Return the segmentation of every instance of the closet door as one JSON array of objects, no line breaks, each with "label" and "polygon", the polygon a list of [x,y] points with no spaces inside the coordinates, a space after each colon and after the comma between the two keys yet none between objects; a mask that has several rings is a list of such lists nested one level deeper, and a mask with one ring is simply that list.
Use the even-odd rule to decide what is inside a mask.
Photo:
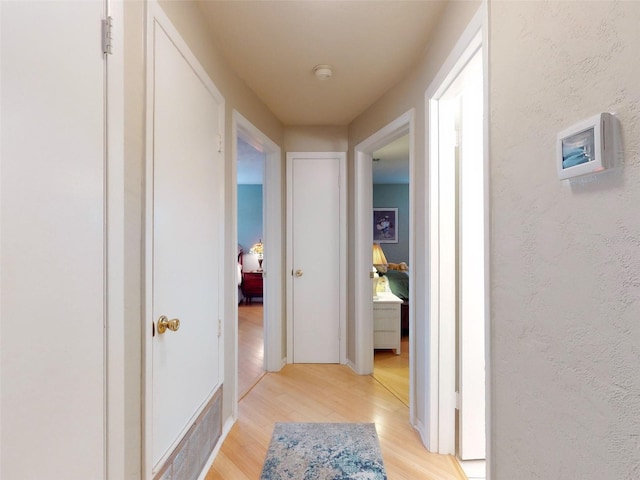
[{"label": "closet door", "polygon": [[340,363],[340,355],[341,284],[340,277],[340,238],[341,232],[340,157],[328,154],[290,154],[291,189],[289,206],[290,211],[292,282],[292,307],[293,363]]},{"label": "closet door", "polygon": [[[150,330],[151,370],[147,372],[150,389],[147,399],[150,406],[152,474],[159,472],[222,383],[222,362],[221,321],[223,308],[221,291],[224,213],[224,164],[221,143],[221,120],[224,110],[223,100],[218,91],[179,35],[158,8],[153,8],[150,23],[149,61],[153,68],[150,77],[150,125],[153,129],[148,161],[148,237],[147,252],[150,268],[150,322],[155,328]],[[192,463],[201,461],[199,446],[180,451]]]}]

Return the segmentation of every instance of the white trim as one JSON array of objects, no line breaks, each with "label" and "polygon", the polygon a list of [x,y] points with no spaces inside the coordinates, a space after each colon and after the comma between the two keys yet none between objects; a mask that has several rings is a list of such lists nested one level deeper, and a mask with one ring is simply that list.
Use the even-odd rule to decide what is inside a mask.
[{"label": "white trim", "polygon": [[[372,153],[378,149],[408,133],[410,137],[409,144],[410,156],[410,185],[409,189],[410,203],[409,213],[410,223],[409,241],[410,265],[414,255],[413,224],[414,214],[413,210],[415,191],[415,181],[411,178],[411,174],[415,171],[414,148],[415,143],[414,124],[415,109],[411,109],[354,147],[355,169],[354,214],[355,229],[354,238],[355,252],[354,275],[355,323],[355,357],[352,361],[354,371],[359,374],[371,374],[373,370],[373,307],[370,274],[372,268],[371,249],[373,238],[371,224],[371,213],[373,208]],[[414,320],[413,322],[414,309],[410,307],[410,359],[414,348]],[[414,269],[410,269],[410,305],[415,301],[411,293],[414,283]],[[413,378],[414,368],[410,364],[410,386]],[[414,403],[411,396],[410,407]]]},{"label": "white trim", "polygon": [[105,331],[106,371],[106,478],[115,480],[126,477],[126,425],[125,358],[124,289],[125,267],[125,194],[124,189],[125,179],[124,156],[124,28],[123,5],[122,0],[109,0],[107,4],[106,14],[113,18],[112,36],[113,54],[106,56],[106,256],[106,327]]},{"label": "white trim", "polygon": [[[154,108],[154,36],[156,24],[165,32],[219,105],[218,127],[221,145],[224,153],[225,125],[225,102],[224,98],[161,7],[155,0],[150,0],[147,4],[146,43],[146,147],[145,170],[145,236],[144,259],[145,267],[143,321],[143,373],[144,377],[143,420],[143,478],[151,479],[154,473],[152,453],[152,345],[153,303],[153,214]],[[219,298],[219,319],[224,315],[226,293],[229,287],[229,282],[219,282],[220,293]],[[220,228],[220,256],[219,261],[220,269],[224,270],[225,260],[225,247],[224,228]],[[220,382],[224,383],[224,343],[221,339],[219,349]],[[209,396],[192,415],[195,420],[218,389],[214,388]],[[179,437],[157,464],[162,464],[179,442]],[[222,180],[219,198],[224,202],[224,182]],[[224,161],[220,173],[224,179]]]},{"label": "white trim", "polygon": [[483,95],[484,113],[483,138],[484,152],[485,232],[485,332],[485,431],[486,439],[485,446],[486,450],[485,471],[485,479],[492,479],[492,457],[494,437],[492,433],[492,417],[491,404],[492,392],[491,333],[491,244],[492,232],[490,192],[491,175],[490,166],[490,118],[491,114],[489,64],[489,52],[490,48],[489,35],[489,5],[487,0],[483,0],[481,5],[483,72]]},{"label": "white trim", "polygon": [[[429,238],[430,287],[425,306],[429,312],[429,340],[423,347],[429,351],[429,378],[427,384],[425,418],[429,418],[429,426],[424,434],[428,439],[427,449],[440,453],[455,453],[455,422],[451,420],[451,415],[442,415],[453,408],[449,399],[452,393],[443,387],[449,385],[455,376],[455,354],[451,355],[451,349],[455,350],[455,332],[450,329],[443,331],[440,324],[440,296],[439,281],[440,277],[439,248],[439,173],[437,160],[439,153],[439,143],[438,119],[439,109],[438,100],[480,47],[486,46],[487,36],[487,4],[484,0],[481,5],[449,55],[425,93],[426,118],[428,122],[425,126],[425,150],[427,158],[428,169],[426,173],[425,184],[429,183],[429,196],[425,200],[425,210],[429,212],[429,220],[425,227],[425,238]],[[485,114],[484,138],[485,144],[485,178],[488,183],[488,130],[487,115]],[[486,47],[483,56],[484,81],[485,95],[488,90]],[[485,221],[486,249],[485,256],[488,252],[489,239],[488,207]],[[487,309],[485,338],[490,337],[488,309]],[[450,360],[444,361],[443,356],[447,351],[453,359],[453,368]],[[487,308],[490,290],[486,288]],[[488,112],[488,105],[485,101],[484,112]],[[489,267],[485,271],[488,279]],[[485,423],[489,424],[488,416]],[[487,371],[487,386],[489,377]],[[488,348],[485,355],[489,355]]]},{"label": "white trim", "polygon": [[486,462],[483,460],[469,460],[465,461],[457,460],[460,466],[464,472],[467,477],[467,480],[486,480]]},{"label": "white trim", "polygon": [[[231,190],[232,204],[230,208],[232,241],[230,243],[228,256],[235,259],[237,244],[237,163],[238,159],[237,148],[237,138],[242,139],[266,155],[263,190],[264,206],[263,210],[264,222],[263,240],[268,249],[264,264],[264,306],[264,355],[263,368],[268,371],[279,371],[284,365],[282,357],[283,306],[282,289],[283,282],[282,237],[282,156],[280,147],[237,111],[232,111],[232,167]],[[227,351],[227,356],[233,358],[233,386],[228,378],[226,384],[227,388],[233,387],[232,415],[237,418],[238,397],[238,306],[237,289],[233,291],[234,301],[231,325],[228,320],[226,328],[231,328],[233,333],[233,352]],[[237,274],[234,261],[232,272],[234,280]],[[234,285],[234,281],[230,279],[229,284]],[[276,246],[269,249],[269,245]]]},{"label": "white trim", "polygon": [[[265,319],[265,327],[264,366],[266,371],[279,371],[282,367],[282,335],[283,327],[282,320],[283,300],[281,295],[283,282],[282,253],[283,238],[282,231],[282,155],[280,147],[234,109],[233,114],[234,124],[238,130],[237,137],[243,139],[260,151],[266,154],[265,171],[263,187],[264,209],[264,224],[263,239],[268,251],[264,261]],[[234,163],[237,167],[237,154]],[[237,216],[237,206],[235,211]]]},{"label": "white trim", "polygon": [[[231,377],[226,377],[223,395],[223,405],[231,390],[231,418],[236,419],[238,414],[239,391],[238,393],[239,347],[238,307],[239,301],[238,288],[234,288],[232,293],[233,297],[232,314],[224,316],[224,325],[225,353],[227,361],[231,361],[231,369],[227,372]],[[225,282],[233,285],[237,284],[238,227],[237,214],[238,208],[237,195],[238,191],[237,184],[237,164],[238,152],[237,148],[238,130],[237,112],[234,110],[232,114],[231,146],[232,156],[230,187],[230,199],[231,203],[228,207],[231,213],[228,221],[230,222],[229,235],[231,239],[227,245],[227,257],[233,260],[229,265]],[[231,335],[231,342],[227,341]],[[230,279],[233,274],[233,280]]]},{"label": "white trim", "polygon": [[347,278],[346,252],[347,246],[347,206],[346,183],[347,169],[345,152],[286,152],[286,182],[287,186],[286,217],[287,232],[286,239],[287,243],[286,250],[286,291],[287,295],[286,310],[287,363],[293,363],[293,300],[292,296],[293,288],[293,279],[292,275],[293,269],[292,230],[291,226],[293,222],[292,207],[292,179],[293,175],[292,164],[292,158],[338,158],[340,165],[339,194],[340,210],[339,222],[340,226],[340,249],[339,260],[340,268],[338,275],[340,298],[339,312],[340,346],[340,364],[347,364],[346,351],[346,328]]}]

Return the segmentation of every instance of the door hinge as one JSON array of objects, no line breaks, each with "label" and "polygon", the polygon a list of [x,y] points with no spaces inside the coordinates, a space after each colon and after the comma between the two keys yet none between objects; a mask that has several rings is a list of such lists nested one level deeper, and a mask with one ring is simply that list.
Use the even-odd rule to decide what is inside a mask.
[{"label": "door hinge", "polygon": [[222,335],[222,320],[220,319],[218,319],[218,337],[219,339]]},{"label": "door hinge", "polygon": [[107,18],[102,20],[102,46],[103,54],[112,54],[112,17],[108,16]]},{"label": "door hinge", "polygon": [[455,408],[456,410],[460,410],[460,393],[461,392],[457,391],[455,393]]},{"label": "door hinge", "polygon": [[218,153],[223,153],[223,139],[221,135],[218,135]]}]

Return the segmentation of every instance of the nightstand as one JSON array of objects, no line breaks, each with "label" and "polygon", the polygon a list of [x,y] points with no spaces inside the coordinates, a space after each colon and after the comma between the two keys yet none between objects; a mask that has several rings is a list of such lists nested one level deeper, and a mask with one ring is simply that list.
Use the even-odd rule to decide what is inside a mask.
[{"label": "nightstand", "polygon": [[390,292],[379,292],[373,300],[374,334],[374,349],[394,349],[398,356],[401,352],[401,306],[403,302],[401,299]]},{"label": "nightstand", "polygon": [[259,271],[252,271],[250,272],[243,272],[242,288],[242,292],[245,297],[245,303],[250,304],[253,297],[263,297],[263,272]]}]

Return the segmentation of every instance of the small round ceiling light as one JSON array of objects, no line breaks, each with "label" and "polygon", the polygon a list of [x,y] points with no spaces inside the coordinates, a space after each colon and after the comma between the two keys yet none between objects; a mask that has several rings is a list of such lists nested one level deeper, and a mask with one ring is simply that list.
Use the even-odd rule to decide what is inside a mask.
[{"label": "small round ceiling light", "polygon": [[332,67],[329,65],[320,64],[322,65],[316,65],[313,70],[318,80],[327,80],[332,77]]}]

